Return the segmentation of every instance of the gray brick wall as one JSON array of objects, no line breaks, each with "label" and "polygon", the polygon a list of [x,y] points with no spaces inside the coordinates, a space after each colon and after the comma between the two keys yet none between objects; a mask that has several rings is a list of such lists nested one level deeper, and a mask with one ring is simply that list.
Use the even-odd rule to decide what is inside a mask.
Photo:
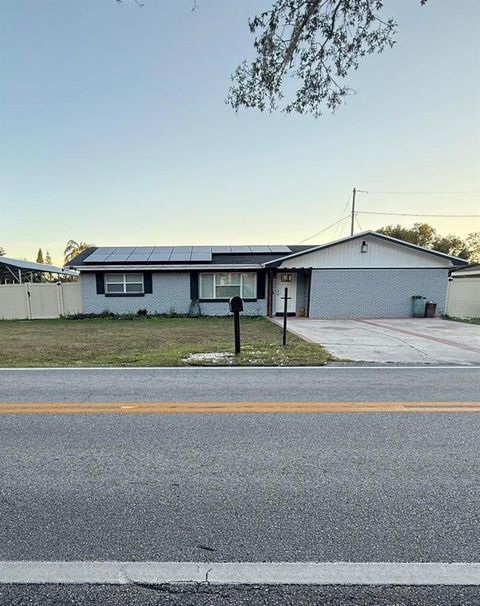
[{"label": "gray brick wall", "polygon": [[448,269],[412,269],[322,270],[312,270],[310,317],[315,318],[381,317],[411,317],[412,295],[422,295],[437,303],[437,314],[444,314],[448,281]]},{"label": "gray brick wall", "polygon": [[190,276],[188,272],[153,272],[152,277],[152,294],[148,294],[138,297],[108,297],[96,293],[95,274],[85,273],[81,274],[80,280],[82,288],[83,309],[85,313],[101,313],[107,310],[117,314],[134,313],[143,308],[147,309],[148,313],[168,313],[172,311],[179,313],[187,313],[190,305]]},{"label": "gray brick wall", "polygon": [[[229,315],[229,309],[228,302],[200,302],[201,311],[203,315]],[[243,315],[262,316],[267,316],[267,303],[265,299],[255,301],[244,302],[244,310]]]},{"label": "gray brick wall", "polygon": [[[152,272],[152,294],[146,294],[140,297],[108,297],[96,293],[96,285],[95,274],[83,272],[80,279],[82,294],[83,309],[84,313],[100,313],[108,311],[118,314],[135,313],[140,309],[147,309],[147,313],[169,313],[173,311],[177,313],[185,314],[189,312],[191,302],[190,297],[190,272]],[[229,315],[228,302],[201,302],[200,307],[203,315]],[[246,302],[244,315],[267,315],[267,309],[266,298],[255,302]]]}]

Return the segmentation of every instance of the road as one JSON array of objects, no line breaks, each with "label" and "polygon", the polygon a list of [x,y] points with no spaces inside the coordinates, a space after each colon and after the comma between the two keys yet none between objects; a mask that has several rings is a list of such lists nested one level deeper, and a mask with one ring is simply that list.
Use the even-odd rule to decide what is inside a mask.
[{"label": "road", "polygon": [[232,368],[112,369],[0,370],[0,402],[156,402],[197,401],[201,402],[234,401],[468,401],[479,400],[480,367],[353,367],[329,366],[309,368]]},{"label": "road", "polygon": [[[480,463],[478,455],[480,417],[477,413],[373,412],[366,413],[170,414],[134,414],[127,414],[0,414],[0,561],[34,561],[275,562],[479,562],[480,535]],[[211,401],[314,402],[474,402],[479,401],[480,370],[476,368],[333,368],[312,369],[58,370],[0,371],[0,402],[207,402]],[[112,587],[76,585],[60,586],[0,585],[0,604],[317,604],[363,604],[480,603],[479,587],[452,587],[224,586],[151,587],[147,584]]]}]

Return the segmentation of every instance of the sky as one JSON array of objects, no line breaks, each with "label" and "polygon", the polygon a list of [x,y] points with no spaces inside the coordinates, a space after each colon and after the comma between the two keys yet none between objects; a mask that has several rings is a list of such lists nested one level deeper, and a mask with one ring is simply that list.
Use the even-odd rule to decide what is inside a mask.
[{"label": "sky", "polygon": [[431,222],[441,233],[466,234],[480,229],[480,219],[369,215],[366,211],[423,214],[480,214],[480,3],[476,0],[431,0],[421,8],[419,0],[386,0],[385,14],[397,18],[399,31],[395,48],[366,58],[348,82],[356,91],[335,114],[327,112],[320,118],[243,110],[236,114],[225,102],[231,74],[240,60],[253,58],[252,38],[247,25],[248,18],[270,5],[272,0],[198,0],[192,13],[193,0],[145,0],[142,9],[132,0],[17,0],[0,4],[0,244],[11,257],[35,259],[39,247],[50,252],[55,263],[61,263],[66,241],[71,238],[101,245],[226,244],[298,243],[324,229],[308,243],[320,243],[349,234],[348,218],[325,231],[327,227],[348,214],[353,186],[365,193],[357,194],[358,231],[393,223]]}]

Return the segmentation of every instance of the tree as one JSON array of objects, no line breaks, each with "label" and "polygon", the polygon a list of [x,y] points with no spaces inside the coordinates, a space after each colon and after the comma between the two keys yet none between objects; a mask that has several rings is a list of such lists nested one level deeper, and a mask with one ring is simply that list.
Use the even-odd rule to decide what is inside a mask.
[{"label": "tree", "polygon": [[398,224],[385,226],[377,230],[377,232],[402,240],[447,254],[465,259],[473,262],[480,259],[480,232],[470,233],[465,240],[453,234],[449,234],[446,236],[440,236],[433,227],[426,223],[415,223],[412,228],[404,227]]},{"label": "tree", "polygon": [[49,252],[47,249],[44,262],[47,264],[52,265],[52,260]]},{"label": "tree", "polygon": [[[271,9],[260,13],[249,20],[250,32],[255,35],[254,44],[255,57],[250,63],[243,60],[234,72],[226,101],[236,112],[242,107],[273,111],[279,108],[286,112],[310,113],[317,117],[321,115],[324,108],[335,111],[353,91],[347,84],[347,76],[358,68],[361,60],[366,54],[379,53],[395,44],[397,25],[394,19],[380,16],[385,0],[275,0]],[[139,6],[143,6],[142,0],[134,0]],[[428,0],[417,0],[423,6]],[[197,0],[192,0],[194,11]]]},{"label": "tree", "polygon": [[0,246],[0,256],[5,256],[6,253],[3,247]]},{"label": "tree", "polygon": [[465,242],[470,252],[470,256],[469,258],[471,262],[480,262],[480,231],[474,232],[469,234],[466,239]]},{"label": "tree", "polygon": [[74,240],[69,240],[64,251],[64,263],[67,264],[75,257],[82,252],[93,245],[82,241],[78,242]]},{"label": "tree", "polygon": [[43,264],[44,263],[44,259],[42,249],[40,248],[39,247],[37,255],[36,262],[39,263]]},{"label": "tree", "polygon": [[415,223],[412,228],[402,227],[400,224],[383,227],[377,230],[380,233],[424,247],[431,247],[437,235],[436,230],[428,224],[424,223]]},{"label": "tree", "polygon": [[[259,14],[249,21],[250,32],[256,36],[253,44],[256,55],[252,62],[242,61],[232,76],[232,84],[226,101],[237,111],[241,106],[272,111],[280,108],[286,112],[310,113],[317,117],[321,115],[324,107],[334,112],[344,101],[346,96],[354,92],[348,85],[346,79],[348,75],[359,67],[360,60],[367,54],[380,53],[385,49],[394,45],[397,25],[394,19],[380,17],[384,0],[275,0],[272,9]],[[293,79],[293,86],[288,85],[287,76]],[[421,6],[428,0],[420,0]]]},{"label": "tree", "polygon": [[471,255],[471,252],[465,240],[464,240],[459,237],[449,233],[447,236],[437,236],[432,244],[432,248],[437,251],[462,258],[469,259]]}]

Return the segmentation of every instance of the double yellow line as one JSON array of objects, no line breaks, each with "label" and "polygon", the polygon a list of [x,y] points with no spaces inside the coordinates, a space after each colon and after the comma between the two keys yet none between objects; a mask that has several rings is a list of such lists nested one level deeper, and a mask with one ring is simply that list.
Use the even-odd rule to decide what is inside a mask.
[{"label": "double yellow line", "polygon": [[96,402],[64,403],[60,402],[46,403],[0,403],[0,414],[98,414],[102,413],[117,414],[139,414],[143,413],[154,414],[219,413],[346,413],[359,412],[363,413],[408,412],[480,412],[480,401],[474,402]]}]

